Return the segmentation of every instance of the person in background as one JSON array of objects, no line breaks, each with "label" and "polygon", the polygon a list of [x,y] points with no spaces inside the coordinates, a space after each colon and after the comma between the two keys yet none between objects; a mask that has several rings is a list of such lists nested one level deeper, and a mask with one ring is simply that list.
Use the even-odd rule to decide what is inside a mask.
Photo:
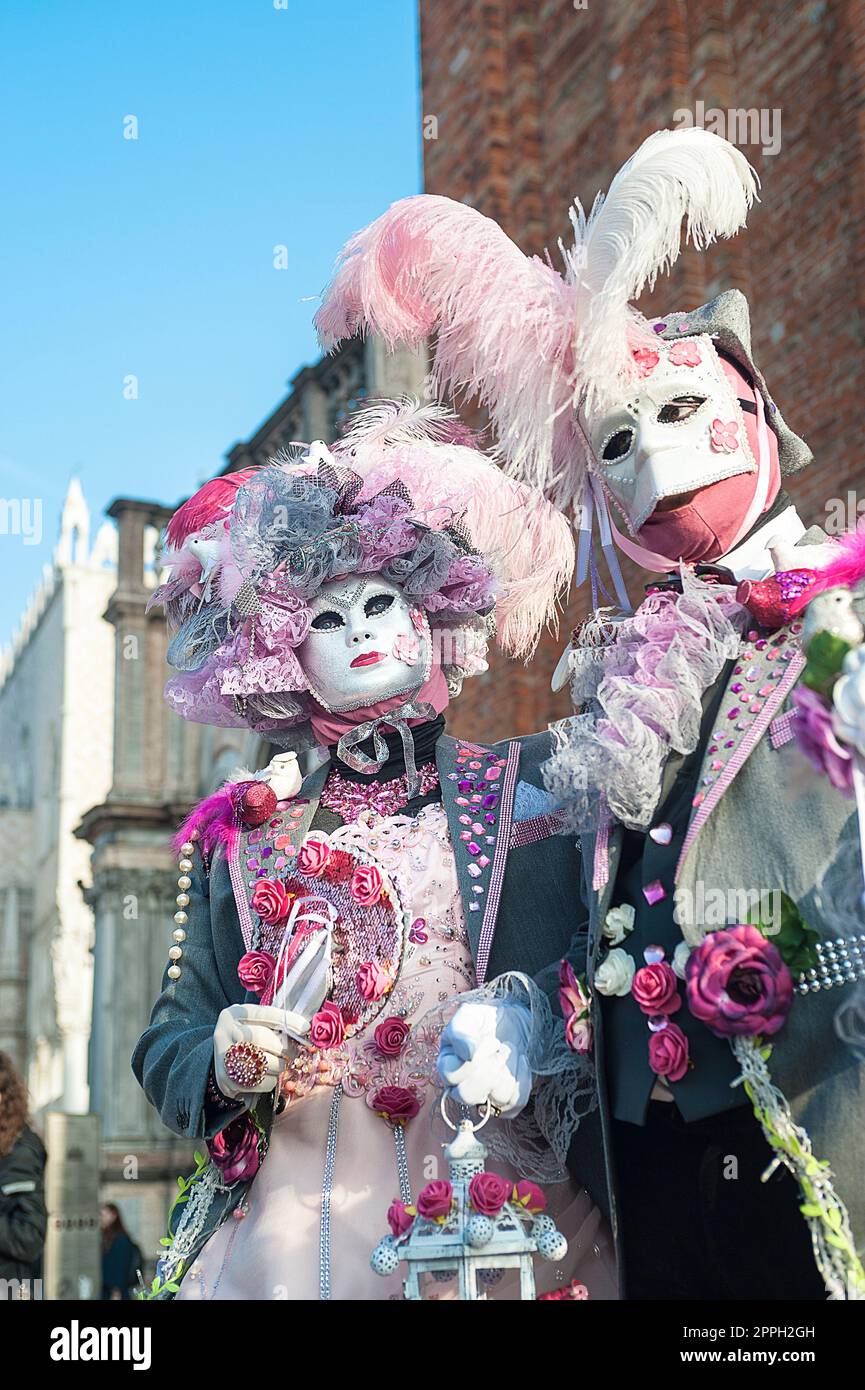
[{"label": "person in background", "polygon": [[0,1280],[8,1298],[10,1289],[16,1289],[18,1297],[26,1297],[34,1280],[40,1276],[47,1217],[44,1199],[44,1172],[46,1153],[42,1141],[29,1125],[26,1085],[8,1054],[0,1051]]},{"label": "person in background", "polygon": [[101,1206],[103,1300],[130,1300],[138,1278],[138,1271],[142,1264],[142,1253],[126,1230],[120,1211],[116,1204],[109,1202]]}]

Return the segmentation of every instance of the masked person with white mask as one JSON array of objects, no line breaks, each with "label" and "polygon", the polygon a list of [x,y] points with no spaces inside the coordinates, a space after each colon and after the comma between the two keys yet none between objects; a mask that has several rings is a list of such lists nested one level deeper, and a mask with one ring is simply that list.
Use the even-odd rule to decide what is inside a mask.
[{"label": "masked person with white mask", "polygon": [[[252,728],[282,751],[263,772],[239,775],[196,808],[179,832],[179,909],[162,992],[132,1062],[146,1093],[170,1129],[206,1139],[210,1158],[168,1226],[173,1239],[160,1264],[158,1294],[189,1299],[376,1299],[400,1296],[400,1275],[372,1271],[369,1258],[388,1220],[395,1237],[447,1187],[428,1172],[445,1131],[437,1114],[445,1087],[452,1103],[494,1112],[484,1132],[496,1171],[531,1205],[543,1181],[550,1215],[570,1239],[569,1254],[539,1272],[539,1288],[551,1291],[584,1282],[593,1298],[613,1296],[608,1237],[598,1210],[563,1166],[575,1128],[592,1105],[588,1063],[570,1048],[555,1000],[559,963],[574,930],[571,905],[580,878],[578,849],[562,838],[538,769],[552,749],[548,733],[496,744],[461,741],[446,734],[444,713],[465,679],[485,670],[490,637],[513,655],[528,656],[571,576],[575,552],[568,522],[532,490],[512,481],[473,447],[473,435],[439,407],[381,401],[359,413],[338,445],[300,445],[268,466],[211,481],[181,507],[167,528],[169,576],[157,595],[173,629],[167,699],[185,718]],[[488,1283],[490,1297],[519,1298],[518,1281],[508,1275]],[[552,965],[543,989],[532,979]],[[454,1297],[444,1282],[434,1296]]]},{"label": "masked person with white mask", "polygon": [[[509,470],[573,513],[579,534],[577,582],[592,578],[593,612],[575,629],[554,681],[571,685],[575,714],[560,727],[542,779],[561,811],[563,833],[580,837],[590,929],[581,961],[589,982],[598,1110],[576,1132],[572,1160],[616,1230],[622,1296],[637,1299],[865,1299],[863,1186],[860,1155],[865,1089],[845,1010],[865,972],[858,818],[842,791],[849,725],[793,695],[806,664],[800,608],[817,570],[832,557],[822,531],[806,529],[782,482],[812,461],[809,448],[786,424],[753,358],[748,301],[734,288],[698,308],[646,319],[634,303],[678,257],[685,232],[698,249],[743,227],[756,194],[756,178],[741,151],[700,128],[658,132],[645,141],[587,213],[576,203],[563,275],[546,259],[525,256],[493,221],[450,199],[424,195],[400,201],[347,243],[316,321],[325,347],[363,330],[409,345],[435,334],[434,378],[485,403]],[[632,611],[615,547],[652,573],[647,595]],[[836,781],[810,779],[792,732],[808,719],[812,758],[825,760]],[[619,606],[598,607],[599,565],[606,560]],[[838,640],[861,640],[860,619],[851,613],[847,633],[829,631]]]}]

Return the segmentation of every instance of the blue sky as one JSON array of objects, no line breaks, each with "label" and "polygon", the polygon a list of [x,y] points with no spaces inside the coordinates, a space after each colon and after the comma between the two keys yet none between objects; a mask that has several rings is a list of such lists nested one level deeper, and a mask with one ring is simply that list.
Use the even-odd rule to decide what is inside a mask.
[{"label": "blue sky", "polygon": [[[0,18],[0,183],[3,193],[0,269],[0,498],[42,499],[44,540],[38,545],[1,534],[0,643],[6,642],[54,544],[58,514],[69,478],[77,472],[94,515],[119,493],[173,502],[219,468],[224,452],[259,423],[282,397],[288,376],[317,356],[311,318],[335,255],[345,238],[395,199],[422,188],[416,0],[147,0],[146,4],[49,0],[5,0]],[[274,270],[273,247],[288,246],[288,269]],[[138,377],[139,399],[124,399],[124,378]],[[123,139],[124,117],[138,120],[138,140]]]}]

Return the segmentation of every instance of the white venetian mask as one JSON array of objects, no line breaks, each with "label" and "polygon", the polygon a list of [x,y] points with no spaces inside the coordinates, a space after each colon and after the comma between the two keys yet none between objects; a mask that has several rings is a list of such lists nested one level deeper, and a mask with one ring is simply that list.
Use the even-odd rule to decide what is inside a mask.
[{"label": "white venetian mask", "polygon": [[355,575],[325,583],[311,602],[312,621],[309,634],[295,652],[315,698],[328,711],[345,712],[416,691],[428,678],[431,667],[431,641],[427,616],[418,608],[410,606],[398,585],[378,575],[361,576]]},{"label": "white venetian mask", "polygon": [[641,374],[628,399],[585,423],[594,456],[594,467],[628,519],[633,533],[637,533],[656,509],[664,510],[664,503],[736,475],[756,472],[757,466],[748,441],[741,406],[708,335],[666,341],[659,340],[656,349],[642,349],[636,356]]}]

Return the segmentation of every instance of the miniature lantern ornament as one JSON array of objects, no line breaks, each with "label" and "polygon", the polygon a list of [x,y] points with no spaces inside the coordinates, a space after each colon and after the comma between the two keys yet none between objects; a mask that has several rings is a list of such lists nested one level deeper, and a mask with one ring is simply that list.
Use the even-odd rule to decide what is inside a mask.
[{"label": "miniature lantern ornament", "polygon": [[393,1274],[404,1259],[407,1267],[404,1290],[407,1301],[422,1301],[421,1275],[429,1274],[435,1282],[457,1278],[460,1301],[475,1301],[487,1298],[482,1286],[495,1283],[506,1269],[520,1270],[520,1300],[535,1300],[534,1255],[559,1263],[567,1253],[567,1241],[551,1219],[540,1210],[543,1200],[540,1190],[530,1185],[536,1200],[528,1204],[515,1199],[515,1185],[484,1169],[488,1151],[475,1134],[491,1116],[489,1104],[479,1125],[464,1117],[455,1126],[446,1112],[447,1091],[442,1095],[441,1110],[447,1125],[456,1131],[453,1141],[444,1147],[450,1180],[431,1183],[419,1194],[415,1206],[399,1207],[398,1219],[390,1221],[395,1233],[383,1237],[371,1255],[371,1268],[382,1276]]}]

